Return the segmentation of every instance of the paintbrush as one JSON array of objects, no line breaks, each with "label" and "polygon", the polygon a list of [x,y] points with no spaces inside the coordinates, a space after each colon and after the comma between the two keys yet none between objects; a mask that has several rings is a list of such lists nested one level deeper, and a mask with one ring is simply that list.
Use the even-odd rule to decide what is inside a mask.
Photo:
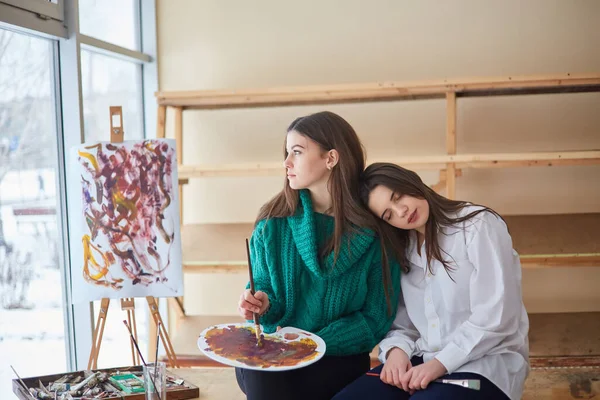
[{"label": "paintbrush", "polygon": [[135,347],[142,362],[144,366],[148,366],[147,365],[139,348],[137,342],[129,325],[126,320],[123,320],[123,322],[127,328],[130,334],[131,339]]},{"label": "paintbrush", "polygon": [[[255,292],[253,274],[250,255],[249,244],[247,237],[245,241],[246,243],[247,256],[248,262],[249,273],[250,287],[251,293],[254,297]],[[255,327],[255,331],[257,342],[257,346],[262,346],[261,328],[259,322],[259,317],[257,313],[253,312],[253,316]]]},{"label": "paintbrush", "polygon": [[476,379],[435,379],[434,382],[446,384],[452,384],[464,387],[465,388],[476,390],[480,390],[480,380]]},{"label": "paintbrush", "polygon": [[157,330],[156,345],[155,362],[155,366],[158,361],[158,359],[157,361],[159,349],[160,333],[161,323],[162,322],[158,321],[157,326]]},{"label": "paintbrush", "polygon": [[[470,389],[476,390],[480,390],[480,380],[476,379],[437,379],[432,382],[447,384],[451,384],[461,386]],[[369,372],[365,374],[368,376],[374,376],[379,377],[381,374]]]},{"label": "paintbrush", "polygon": [[[137,342],[129,325],[126,320],[123,320],[123,322],[127,328],[130,334],[131,339],[144,366],[147,368],[147,365],[140,350]],[[152,374],[148,374],[149,377],[157,395],[159,400],[162,400],[160,394],[157,390],[156,386],[155,381],[151,375]],[[156,364],[154,368],[157,368]]]},{"label": "paintbrush", "polygon": [[35,398],[31,393],[29,390],[29,389],[22,380],[11,364],[10,366],[11,368],[15,374],[17,376],[18,380],[25,390],[28,395],[33,399],[35,400]]},{"label": "paintbrush", "polygon": [[158,365],[158,357],[159,345],[160,333],[161,323],[159,320],[157,323],[157,333],[156,342],[155,361],[154,381],[155,383],[157,379]]}]

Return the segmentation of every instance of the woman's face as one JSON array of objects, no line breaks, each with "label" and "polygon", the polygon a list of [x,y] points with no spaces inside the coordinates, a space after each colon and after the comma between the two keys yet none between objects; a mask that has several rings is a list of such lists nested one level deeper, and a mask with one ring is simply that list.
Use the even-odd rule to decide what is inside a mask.
[{"label": "woman's face", "polygon": [[370,193],[368,207],[375,215],[395,227],[406,230],[416,229],[417,230],[425,226],[429,216],[429,205],[426,200],[395,192],[385,186],[377,185]]},{"label": "woman's face", "polygon": [[327,166],[327,152],[323,151],[319,144],[307,137],[295,131],[291,131],[287,134],[286,143],[287,156],[284,162],[290,187],[295,190],[304,189],[308,189],[326,184],[331,173]]}]

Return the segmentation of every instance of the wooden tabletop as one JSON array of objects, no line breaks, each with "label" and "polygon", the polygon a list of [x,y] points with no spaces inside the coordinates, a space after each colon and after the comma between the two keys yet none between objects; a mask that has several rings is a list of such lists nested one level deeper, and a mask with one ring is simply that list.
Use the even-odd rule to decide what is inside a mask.
[{"label": "wooden tabletop", "polygon": [[188,368],[170,369],[172,373],[199,387],[200,396],[199,399],[206,400],[243,400],[247,398],[241,390],[240,390],[236,380],[235,373],[233,368]]}]

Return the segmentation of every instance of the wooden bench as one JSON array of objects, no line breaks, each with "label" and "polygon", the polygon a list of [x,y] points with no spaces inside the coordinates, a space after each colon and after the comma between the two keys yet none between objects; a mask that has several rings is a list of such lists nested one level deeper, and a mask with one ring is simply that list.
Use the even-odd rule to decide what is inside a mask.
[{"label": "wooden bench", "polygon": [[[527,381],[523,400],[564,400],[600,398],[600,368],[570,367],[572,368],[556,368],[552,369],[542,368],[533,369]],[[200,400],[242,400],[246,398],[238,387],[233,368],[216,368],[205,367],[201,368],[184,368],[171,371],[194,384],[200,388]]]},{"label": "wooden bench", "polygon": [[[523,400],[556,400],[600,398],[600,312],[572,313],[538,314],[530,315],[530,361],[532,370],[526,384]],[[202,325],[236,321],[236,317],[184,317],[194,319],[195,323],[184,324],[172,340],[180,362],[187,367],[173,371],[200,387],[200,399],[244,399],[245,397],[238,387],[232,368],[222,366],[204,357],[196,346],[196,339]],[[377,365],[377,360],[373,359],[372,365]],[[202,366],[198,368],[187,368],[190,366]]]}]

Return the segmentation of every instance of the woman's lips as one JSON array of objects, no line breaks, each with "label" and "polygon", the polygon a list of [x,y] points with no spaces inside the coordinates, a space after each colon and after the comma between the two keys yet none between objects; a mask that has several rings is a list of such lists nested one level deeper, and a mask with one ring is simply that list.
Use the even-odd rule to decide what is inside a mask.
[{"label": "woman's lips", "polygon": [[415,210],[410,216],[408,220],[409,225],[410,224],[414,222],[416,220],[417,216],[417,210]]}]

